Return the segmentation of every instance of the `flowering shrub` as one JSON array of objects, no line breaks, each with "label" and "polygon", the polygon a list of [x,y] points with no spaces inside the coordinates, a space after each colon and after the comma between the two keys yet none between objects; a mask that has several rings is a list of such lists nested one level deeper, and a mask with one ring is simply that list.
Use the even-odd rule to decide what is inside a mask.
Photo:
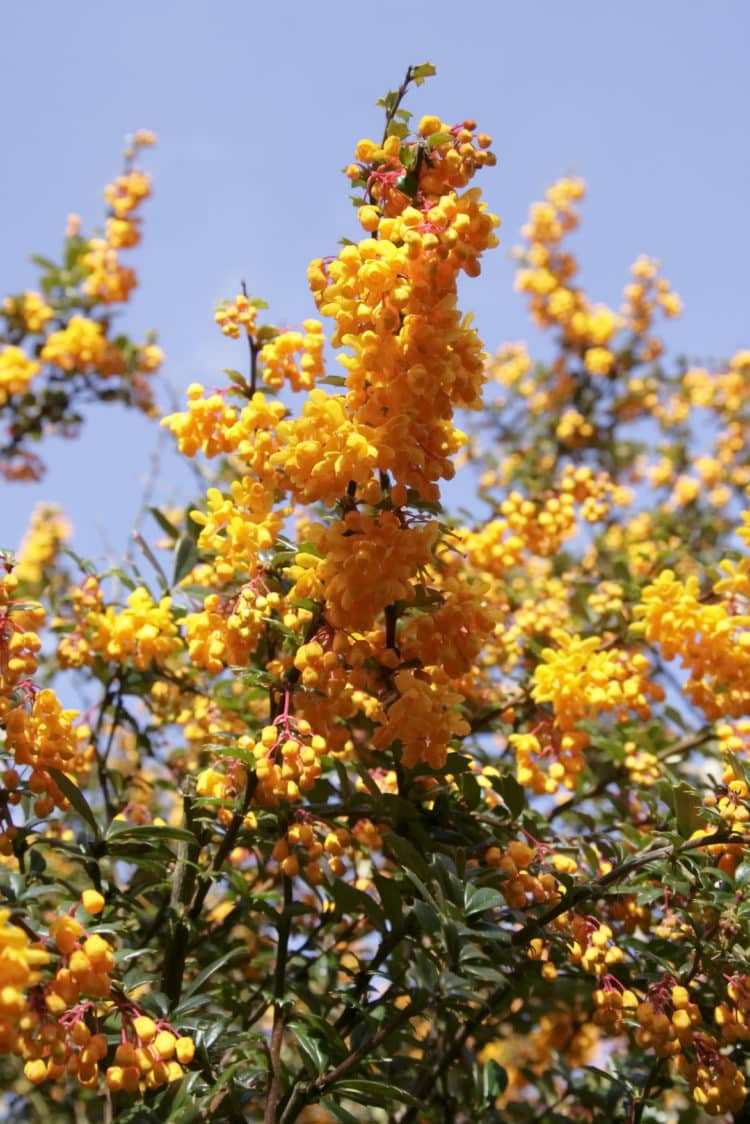
[{"label": "flowering shrub", "polygon": [[[161,420],[207,485],[184,510],[154,508],[153,542],[138,534],[145,563],[104,573],[65,550],[73,531],[58,507],[37,507],[17,554],[3,553],[0,593],[0,1069],[6,1118],[36,1121],[374,1121],[739,1120],[747,1097],[750,1032],[750,917],[746,903],[750,807],[750,351],[715,371],[666,362],[657,321],[680,314],[680,301],[653,261],[638,257],[618,309],[592,301],[580,286],[568,237],[578,224],[584,184],[561,179],[530,212],[517,277],[535,325],[551,335],[552,360],[536,363],[521,342],[488,354],[458,299],[498,240],[499,221],[482,200],[474,178],[495,163],[490,138],[472,121],[412,120],[403,99],[433,71],[422,65],[383,99],[384,136],[360,141],[345,173],[355,193],[359,237],[311,263],[307,276],[318,316],[289,331],[266,322],[264,302],[243,290],[217,308],[216,325],[243,349],[226,387],[189,386],[185,408]],[[63,267],[43,263],[42,292],[7,298],[0,364],[0,407],[9,421],[2,468],[11,479],[39,475],[29,442],[51,429],[68,432],[86,398],[116,398],[152,412],[158,349],[111,336],[108,307],[128,300],[136,279],[119,257],[140,239],[138,209],[151,188],[132,160],[152,136],[138,133],[106,198],[110,209],[103,238],[84,239],[70,223]],[[484,506],[481,518],[447,513],[440,491],[460,465]],[[64,707],[76,685],[87,710]]]},{"label": "flowering shrub", "polygon": [[41,270],[39,289],[6,297],[0,305],[0,416],[5,424],[0,446],[0,471],[8,480],[38,480],[45,466],[32,447],[52,427],[59,435],[75,436],[83,419],[81,408],[88,401],[119,401],[153,415],[156,410],[151,384],[164,356],[151,336],[141,345],[113,331],[113,316],[118,306],[128,302],[138,281],[132,268],[122,263],[119,254],[139,244],[141,237],[140,207],[151,192],[150,179],[133,164],[142,149],[155,144],[154,134],[142,129],[130,140],[125,150],[123,174],[104,190],[110,211],[102,237],[86,238],[82,233],[79,215],[68,217],[61,263],[39,256],[32,259]]}]

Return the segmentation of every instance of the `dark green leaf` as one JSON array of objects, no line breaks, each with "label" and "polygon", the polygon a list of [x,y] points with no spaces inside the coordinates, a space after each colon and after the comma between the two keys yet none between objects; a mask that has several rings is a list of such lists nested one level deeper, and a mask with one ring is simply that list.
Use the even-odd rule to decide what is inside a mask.
[{"label": "dark green leaf", "polygon": [[163,513],[156,507],[151,506],[147,509],[160,527],[172,540],[176,540],[179,536],[179,531]]},{"label": "dark green leaf", "polygon": [[328,1056],[322,1049],[320,1043],[310,1035],[302,1023],[290,1023],[288,1029],[293,1035],[304,1061],[312,1076],[317,1077],[325,1070],[328,1064]]},{"label": "dark green leaf", "polygon": [[431,935],[439,931],[441,927],[441,920],[436,910],[427,903],[418,900],[414,902],[413,908],[414,914],[417,920],[420,930],[427,935]]},{"label": "dark green leaf", "polygon": [[371,923],[377,930],[382,932],[385,927],[385,917],[377,902],[363,891],[340,879],[336,879],[332,882],[330,890],[331,895],[336,905],[342,912],[354,918],[367,916]]},{"label": "dark green leaf", "polygon": [[106,834],[106,840],[121,843],[125,840],[131,840],[138,843],[153,841],[183,841],[195,844],[199,843],[195,835],[186,829],[168,825],[149,824],[145,825],[137,825],[124,821],[115,820],[110,826]]},{"label": "dark green leaf", "polygon": [[343,1124],[361,1124],[361,1121],[355,1117],[341,1106],[331,1097],[321,1101],[322,1106],[326,1108],[333,1116]]},{"label": "dark green leaf", "polygon": [[362,1104],[367,1104],[385,1107],[393,1100],[412,1106],[420,1106],[421,1102],[416,1099],[413,1095],[393,1085],[374,1080],[362,1079],[344,1079],[333,1086],[334,1091],[341,1096],[346,1096]]},{"label": "dark green leaf", "polygon": [[247,948],[237,946],[232,948],[220,956],[200,972],[185,990],[184,994],[187,998],[200,991],[203,986],[214,973],[228,964],[234,959],[239,956],[244,958],[247,954]]},{"label": "dark green leaf", "polygon": [[505,905],[505,898],[501,892],[490,887],[479,887],[469,883],[465,888],[464,899],[466,916],[489,909],[500,908]]},{"label": "dark green leaf", "polygon": [[383,838],[385,851],[391,851],[403,867],[417,874],[423,882],[429,882],[431,878],[431,872],[425,859],[409,840],[393,832],[387,832]]},{"label": "dark green leaf", "polygon": [[47,766],[46,770],[50,775],[64,796],[91,828],[97,841],[101,839],[101,834],[98,822],[92,810],[82,792],[78,787],[66,774],[55,768]]},{"label": "dark green leaf", "polygon": [[181,535],[176,544],[172,585],[178,585],[180,581],[188,575],[198,562],[199,558],[198,550],[192,537],[188,535]]},{"label": "dark green leaf", "polygon": [[493,789],[499,793],[510,814],[514,819],[518,817],[526,806],[526,795],[523,788],[512,774],[506,774],[499,777],[493,777],[491,781]]}]

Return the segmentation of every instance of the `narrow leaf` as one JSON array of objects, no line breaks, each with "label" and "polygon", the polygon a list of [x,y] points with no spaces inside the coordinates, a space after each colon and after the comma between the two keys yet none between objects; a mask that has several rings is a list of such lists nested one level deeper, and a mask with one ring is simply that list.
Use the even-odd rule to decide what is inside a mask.
[{"label": "narrow leaf", "polygon": [[101,839],[100,827],[92,810],[82,792],[74,782],[63,772],[55,768],[47,766],[46,770],[50,775],[67,800],[91,828],[97,841]]}]

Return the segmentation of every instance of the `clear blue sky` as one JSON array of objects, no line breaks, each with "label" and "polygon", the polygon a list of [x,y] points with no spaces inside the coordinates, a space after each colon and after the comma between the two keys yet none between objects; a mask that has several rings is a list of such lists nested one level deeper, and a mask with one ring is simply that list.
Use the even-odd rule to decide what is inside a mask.
[{"label": "clear blue sky", "polygon": [[[141,283],[123,322],[135,336],[154,326],[167,355],[166,377],[179,394],[191,380],[216,385],[225,366],[239,366],[244,353],[216,330],[211,315],[217,300],[235,294],[240,277],[269,301],[275,322],[293,324],[314,312],[304,277],[309,258],[335,252],[338,237],[354,233],[354,215],[341,171],[359,138],[380,133],[376,98],[399,81],[409,63],[432,61],[439,73],[411,98],[410,108],[456,120],[472,115],[493,137],[499,165],[481,178],[485,196],[503,219],[501,250],[494,251],[480,279],[464,285],[462,305],[474,309],[487,347],[529,335],[522,301],[512,290],[513,265],[508,256],[529,206],[560,173],[581,174],[590,186],[578,245],[591,297],[617,304],[629,264],[642,252],[658,257],[685,303],[685,313],[667,334],[673,352],[710,359],[750,345],[747,263],[750,259],[747,45],[750,35],[748,0],[667,0],[451,3],[254,3],[250,0],[132,0],[126,6],[74,0],[65,4],[11,4],[3,13],[4,58],[0,81],[4,109],[0,295],[34,284],[28,253],[57,251],[67,213],[78,210],[89,227],[104,214],[100,188],[117,172],[123,136],[142,126],[158,132],[159,147],[145,156],[155,180],[155,196],[145,207],[145,242],[133,255]],[[76,527],[75,547],[84,553],[122,552],[139,503],[147,459],[156,443],[157,426],[112,407],[97,409],[78,442],[49,441],[42,450],[50,471],[41,486],[2,485],[1,546],[16,545],[33,504],[41,498],[62,503]],[[163,499],[186,494],[187,474],[167,456],[158,490]]]}]

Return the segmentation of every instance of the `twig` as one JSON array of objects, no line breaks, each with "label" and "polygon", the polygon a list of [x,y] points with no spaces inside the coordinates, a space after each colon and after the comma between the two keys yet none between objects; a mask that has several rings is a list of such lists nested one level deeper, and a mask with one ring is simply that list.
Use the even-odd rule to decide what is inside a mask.
[{"label": "twig", "polygon": [[[196,835],[194,842],[179,840],[177,848],[177,859],[174,870],[169,907],[172,920],[172,955],[165,957],[162,979],[162,989],[174,1006],[179,1001],[182,986],[189,928],[185,920],[185,912],[193,897],[196,878],[196,862],[201,848]],[[195,835],[195,826],[192,813],[195,783],[191,776],[183,793],[183,828]]]},{"label": "twig", "polygon": [[[248,339],[250,362],[250,367],[249,398],[255,394],[257,386],[258,366],[257,360],[260,349],[252,335],[248,334]],[[247,297],[248,293],[246,282],[242,280],[241,285],[241,289],[244,296]]]},{"label": "twig", "polygon": [[[120,684],[113,697],[110,690],[117,679],[116,673],[108,679],[105,685],[95,728],[92,734],[91,743],[94,749],[99,783],[108,817],[113,820],[116,810],[112,799],[107,772],[107,762],[112,746],[121,704],[122,689]],[[108,707],[116,699],[116,703],[106,747],[103,753],[99,750],[99,741]]]},{"label": "twig", "polygon": [[402,103],[414,78],[414,68],[410,65],[407,69],[403,82],[396,92],[396,97],[394,102],[390,108],[386,108],[385,123],[382,141],[383,145],[387,139],[389,127]]},{"label": "twig", "polygon": [[646,1078],[645,1083],[641,1091],[631,1099],[628,1109],[628,1114],[626,1120],[626,1124],[640,1124],[648,1096],[657,1078],[663,1063],[663,1059],[659,1058],[655,1058],[651,1068]]},{"label": "twig", "polygon": [[293,900],[291,878],[283,875],[283,907],[279,919],[277,952],[273,985],[273,1023],[269,1047],[270,1079],[263,1124],[275,1124],[277,1108],[281,1091],[281,1053],[285,1023],[285,1006],[286,972],[292,916],[291,911]]},{"label": "twig", "polygon": [[[550,811],[547,818],[551,821],[571,808],[597,796],[604,792],[609,785],[622,778],[626,773],[625,767],[621,765],[612,769],[611,773],[601,779],[591,788],[579,794],[574,795],[564,802],[558,805]],[[706,743],[715,737],[715,733],[712,727],[707,727],[696,734],[684,738],[656,754],[657,760],[662,761],[679,754],[683,754]]]}]

